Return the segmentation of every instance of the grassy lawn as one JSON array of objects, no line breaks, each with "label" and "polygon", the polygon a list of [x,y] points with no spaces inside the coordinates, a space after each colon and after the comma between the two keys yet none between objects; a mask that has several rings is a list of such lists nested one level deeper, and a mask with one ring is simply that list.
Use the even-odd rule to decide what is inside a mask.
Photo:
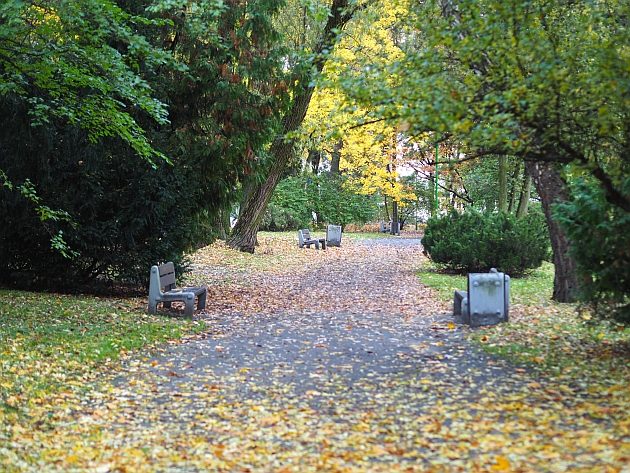
[{"label": "grassy lawn", "polygon": [[203,330],[206,325],[200,322],[146,314],[143,300],[103,298],[5,290],[0,290],[0,416],[20,414],[28,411],[29,405],[38,404],[49,395],[73,387],[80,387],[95,374],[96,369],[116,360],[127,353],[161,342]]},{"label": "grassy lawn", "polygon": [[[561,375],[576,378],[616,382],[623,382],[629,376],[628,361],[630,354],[630,329],[607,321],[596,320],[588,311],[579,312],[577,304],[560,304],[551,300],[554,272],[552,263],[545,264],[525,277],[511,279],[511,310],[509,323],[471,330],[470,337],[487,351]],[[436,266],[429,263],[419,274],[421,282],[435,290],[439,298],[451,302],[454,289],[466,289],[466,276],[441,273]]]},{"label": "grassy lawn", "polygon": [[377,238],[399,238],[396,236],[388,233],[376,232],[358,232],[354,233],[344,232],[343,234],[342,241],[343,243],[343,238],[346,238],[355,240]]},{"label": "grassy lawn", "polygon": [[[534,270],[525,277],[515,278],[511,278],[510,284],[512,304],[526,304],[530,305],[537,304],[543,305],[549,303],[552,295],[554,272],[553,264],[546,262],[539,268]],[[441,271],[436,265],[430,264],[420,272],[420,276],[422,283],[436,290],[440,298],[446,301],[452,301],[454,290],[459,289],[466,290],[467,279],[465,275],[453,274],[448,274]]]}]

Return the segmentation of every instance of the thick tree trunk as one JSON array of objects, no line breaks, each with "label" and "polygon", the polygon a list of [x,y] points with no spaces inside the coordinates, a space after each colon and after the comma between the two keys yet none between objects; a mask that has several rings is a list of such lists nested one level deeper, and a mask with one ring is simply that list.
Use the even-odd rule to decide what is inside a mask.
[{"label": "thick tree trunk", "polygon": [[546,162],[526,162],[526,169],[533,181],[537,191],[541,198],[543,208],[549,230],[555,268],[553,299],[559,302],[572,302],[576,300],[578,288],[578,282],[575,262],[569,253],[569,242],[564,232],[557,222],[552,217],[552,207],[554,203],[566,201],[569,197],[566,183],[562,177],[557,164]]},{"label": "thick tree trunk", "polygon": [[257,233],[263,216],[274,190],[294,151],[294,141],[286,138],[287,134],[298,129],[303,121],[315,88],[311,85],[314,74],[322,72],[327,56],[326,51],[332,51],[337,41],[338,33],[352,17],[354,11],[349,9],[349,0],[333,0],[330,13],[321,37],[314,49],[315,57],[311,68],[300,65],[296,69],[309,71],[296,77],[297,88],[294,92],[294,98],[290,109],[283,119],[283,134],[272,143],[270,154],[274,160],[266,179],[263,183],[255,187],[243,202],[239,218],[228,241],[228,245],[241,251],[253,253],[255,248]]},{"label": "thick tree trunk", "polygon": [[527,214],[530,196],[531,194],[531,187],[532,179],[531,175],[527,172],[525,172],[523,178],[523,183],[516,214],[518,218],[522,218]]},{"label": "thick tree trunk", "polygon": [[[273,193],[293,153],[294,141],[286,140],[282,137],[277,139],[273,143],[270,151],[274,161],[267,178],[263,183],[252,188],[243,203],[238,220],[227,243],[232,247],[244,252],[253,253],[256,245],[256,237],[262,218]],[[307,96],[297,97],[290,112],[285,118],[285,129],[292,126],[294,131],[302,121],[312,94],[312,90]]]}]

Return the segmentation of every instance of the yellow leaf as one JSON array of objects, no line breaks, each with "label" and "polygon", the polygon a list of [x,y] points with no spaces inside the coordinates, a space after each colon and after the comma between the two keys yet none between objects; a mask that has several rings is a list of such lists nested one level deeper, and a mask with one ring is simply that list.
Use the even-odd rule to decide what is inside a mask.
[{"label": "yellow leaf", "polygon": [[511,465],[509,461],[506,457],[502,456],[496,456],[495,459],[495,464],[491,466],[491,470],[493,471],[497,471],[501,472],[506,471],[510,471]]},{"label": "yellow leaf", "polygon": [[79,456],[75,454],[72,454],[67,457],[66,458],[66,463],[72,465],[77,465],[80,459]]}]

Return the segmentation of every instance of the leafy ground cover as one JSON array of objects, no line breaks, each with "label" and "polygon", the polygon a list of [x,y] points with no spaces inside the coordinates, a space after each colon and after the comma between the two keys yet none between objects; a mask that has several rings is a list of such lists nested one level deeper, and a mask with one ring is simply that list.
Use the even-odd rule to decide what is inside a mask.
[{"label": "leafy ground cover", "polygon": [[[426,263],[417,239],[348,240],[342,247],[322,251],[298,250],[294,235],[263,235],[256,255],[239,254],[218,243],[191,255],[193,271],[188,280],[209,283],[209,306],[195,317],[208,325],[205,334],[103,365],[95,368],[78,389],[61,390],[40,402],[25,403],[28,409],[22,417],[6,417],[0,427],[0,470],[15,471],[113,471],[416,472],[622,472],[630,460],[628,437],[630,433],[627,352],[610,351],[616,360],[591,375],[583,369],[553,370],[554,358],[534,359],[539,353],[513,361],[495,356],[509,329],[512,345],[548,334],[562,351],[574,342],[568,328],[570,314],[557,314],[564,308],[515,304],[511,324],[475,331],[457,325],[449,313],[449,302],[428,286],[418,271]],[[627,333],[610,329],[611,333],[592,337],[592,349],[606,347],[610,336],[622,343]],[[547,331],[543,310],[546,316],[563,330]],[[563,356],[577,360],[579,350],[570,350]]]},{"label": "leafy ground cover", "polygon": [[94,368],[114,362],[134,351],[205,329],[205,322],[180,321],[170,318],[151,316],[145,313],[144,301],[132,299],[117,299],[4,290],[0,291],[0,421],[9,422],[28,413],[30,407],[45,404],[50,397],[71,389],[81,389],[95,379]]},{"label": "leafy ground cover", "polygon": [[[560,389],[568,392],[575,388],[590,392],[601,404],[596,402],[586,403],[575,408],[594,418],[605,418],[609,412],[620,412],[628,407],[630,374],[628,362],[630,358],[630,329],[611,321],[595,320],[586,309],[581,309],[575,304],[559,304],[550,300],[553,286],[554,269],[552,263],[545,264],[525,277],[511,279],[511,289],[512,303],[509,323],[475,330],[468,336],[486,351],[524,365],[541,375],[552,376]],[[429,264],[418,273],[424,284],[434,288],[444,302],[451,300],[454,289],[466,289],[466,276],[447,274],[440,271],[435,265]],[[630,423],[627,417],[620,425],[620,429],[628,436]],[[630,449],[630,445],[627,441],[623,446],[626,456]]]}]

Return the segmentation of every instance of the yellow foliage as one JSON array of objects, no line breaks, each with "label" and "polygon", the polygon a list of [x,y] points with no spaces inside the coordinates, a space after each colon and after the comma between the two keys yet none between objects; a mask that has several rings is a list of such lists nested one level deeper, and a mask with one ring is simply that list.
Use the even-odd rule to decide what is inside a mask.
[{"label": "yellow foliage", "polygon": [[396,166],[401,164],[396,141],[399,128],[382,121],[370,123],[370,110],[349,106],[345,96],[334,84],[340,70],[356,69],[359,74],[359,67],[366,57],[386,63],[402,59],[403,52],[394,44],[390,29],[398,17],[407,11],[407,1],[395,2],[381,2],[368,20],[354,23],[351,30],[337,46],[324,71],[324,86],[316,89],[303,125],[303,136],[311,141],[311,147],[331,151],[338,142],[342,141],[340,169],[349,179],[351,186],[361,194],[370,195],[377,193],[397,201],[402,205],[407,201],[416,199],[412,191],[399,182]]}]

